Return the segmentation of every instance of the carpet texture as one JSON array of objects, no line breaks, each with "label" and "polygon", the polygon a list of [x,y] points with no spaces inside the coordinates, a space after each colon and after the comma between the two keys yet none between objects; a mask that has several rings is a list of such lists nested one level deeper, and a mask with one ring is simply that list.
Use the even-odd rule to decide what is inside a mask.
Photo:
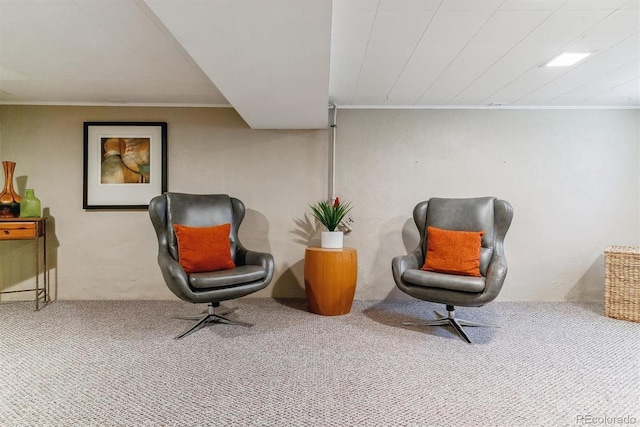
[{"label": "carpet texture", "polygon": [[443,307],[418,301],[357,301],[348,315],[328,317],[308,313],[306,301],[247,298],[225,304],[240,308],[231,316],[254,324],[253,328],[216,324],[200,330],[178,341],[172,338],[192,323],[173,316],[200,315],[205,307],[177,301],[57,301],[34,313],[31,302],[0,303],[0,425],[4,426],[468,426],[566,426],[604,424],[640,424],[640,324],[607,318],[599,304],[495,302],[481,308],[457,309],[459,318],[497,324],[502,328],[466,328],[474,344],[468,345],[445,327],[402,327],[402,322],[433,318],[432,310]]}]

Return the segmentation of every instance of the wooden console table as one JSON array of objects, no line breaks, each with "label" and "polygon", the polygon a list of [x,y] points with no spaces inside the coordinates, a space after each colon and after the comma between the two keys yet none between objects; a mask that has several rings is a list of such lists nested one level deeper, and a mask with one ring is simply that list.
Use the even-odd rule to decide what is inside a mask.
[{"label": "wooden console table", "polygon": [[[40,299],[44,303],[48,302],[49,298],[47,274],[47,258],[46,251],[47,247],[46,240],[46,222],[47,218],[0,218],[0,240],[4,241],[11,240],[34,240],[35,245],[35,288],[10,291],[2,291],[0,294],[35,291],[35,310],[38,311],[40,307]],[[43,248],[42,263],[44,268],[43,283],[41,288],[39,279],[40,273],[40,259],[39,242],[42,237]]]},{"label": "wooden console table", "polygon": [[305,254],[304,271],[305,289],[310,310],[314,313],[329,316],[346,314],[350,312],[355,293],[357,278],[357,252],[355,248],[328,249],[316,247],[307,247]]}]

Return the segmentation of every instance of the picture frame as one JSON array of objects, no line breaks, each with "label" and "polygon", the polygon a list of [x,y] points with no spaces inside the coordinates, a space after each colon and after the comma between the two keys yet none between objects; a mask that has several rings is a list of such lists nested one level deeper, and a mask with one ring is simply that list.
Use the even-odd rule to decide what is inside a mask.
[{"label": "picture frame", "polygon": [[83,209],[99,209],[143,210],[148,208],[149,201],[154,197],[167,191],[167,122],[84,122],[83,183]]}]

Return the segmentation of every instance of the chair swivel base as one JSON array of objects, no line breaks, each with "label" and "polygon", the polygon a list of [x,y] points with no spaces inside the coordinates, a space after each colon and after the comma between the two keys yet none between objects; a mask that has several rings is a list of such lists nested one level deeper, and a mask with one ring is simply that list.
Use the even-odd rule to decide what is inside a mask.
[{"label": "chair swivel base", "polygon": [[219,313],[215,313],[215,308],[219,306],[219,302],[213,302],[208,305],[207,314],[201,318],[181,318],[188,320],[199,320],[194,325],[175,337],[175,339],[179,339],[209,324],[218,323],[222,323],[239,325],[247,327],[253,326],[252,324],[244,322],[232,320],[224,316],[237,310],[237,307],[229,309]]},{"label": "chair swivel base", "polygon": [[472,343],[470,339],[464,331],[462,327],[464,326],[473,327],[499,327],[495,325],[479,323],[457,318],[455,316],[455,310],[453,306],[447,305],[447,316],[445,316],[436,311],[433,312],[439,317],[433,320],[420,322],[404,322],[403,325],[408,326],[437,326],[448,325],[452,326],[454,330],[462,339],[468,343]]}]

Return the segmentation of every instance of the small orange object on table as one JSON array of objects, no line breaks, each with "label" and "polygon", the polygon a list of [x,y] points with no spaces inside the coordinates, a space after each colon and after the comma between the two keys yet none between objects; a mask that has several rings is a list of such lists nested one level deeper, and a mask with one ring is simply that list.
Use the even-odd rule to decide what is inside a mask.
[{"label": "small orange object on table", "polygon": [[305,252],[304,272],[305,288],[310,311],[317,314],[330,316],[346,314],[350,312],[355,293],[357,278],[357,251],[353,248],[330,249],[315,247],[308,247]]}]

